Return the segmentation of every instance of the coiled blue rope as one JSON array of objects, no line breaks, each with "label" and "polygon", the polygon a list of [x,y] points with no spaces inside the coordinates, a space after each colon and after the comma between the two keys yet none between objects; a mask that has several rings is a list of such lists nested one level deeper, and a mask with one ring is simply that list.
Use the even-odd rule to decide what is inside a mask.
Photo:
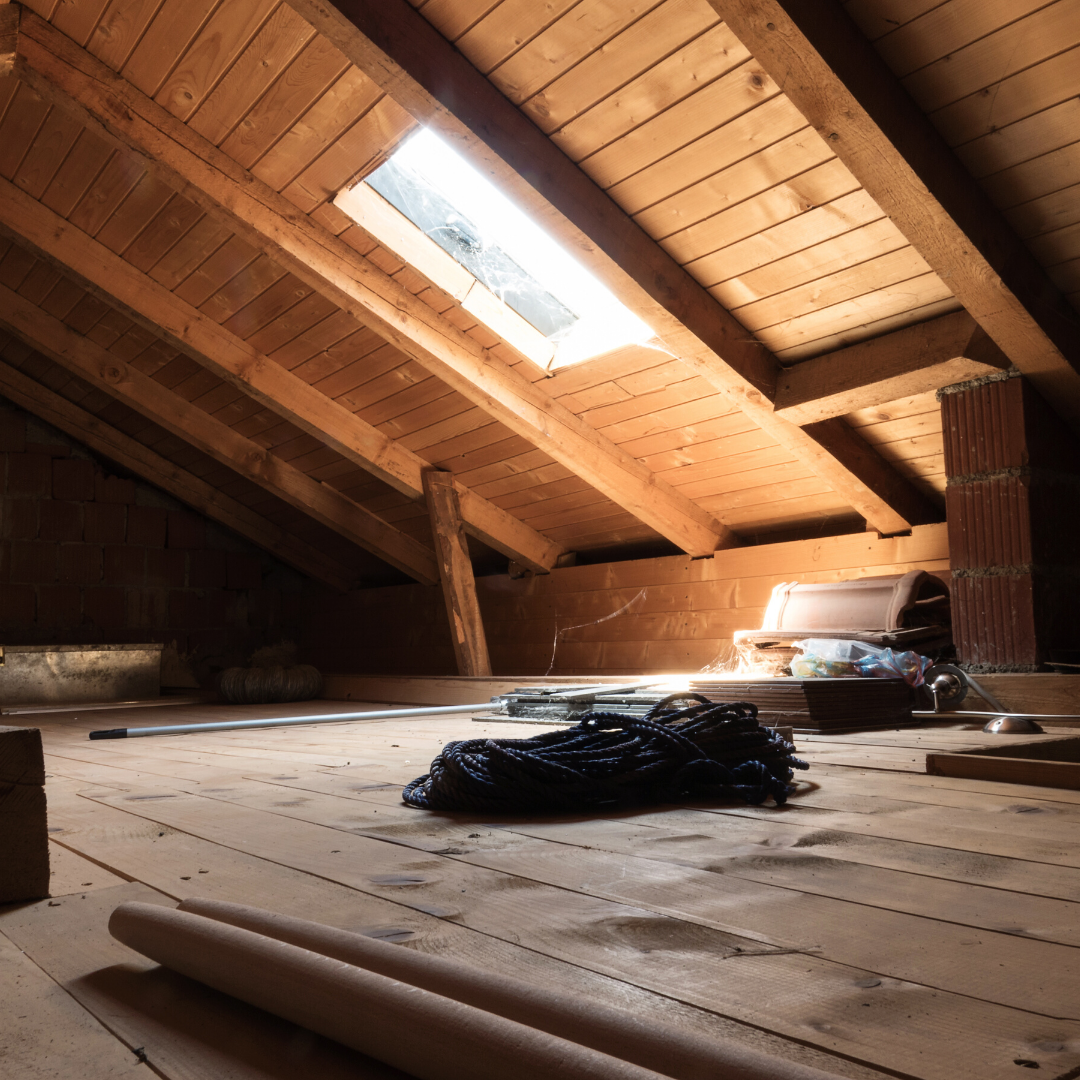
[{"label": "coiled blue rope", "polygon": [[[478,739],[449,742],[433,761],[429,772],[404,787],[403,801],[411,806],[438,811],[463,810],[493,813],[576,811],[630,804],[737,798],[757,806],[772,797],[777,804],[785,803],[794,769],[807,769],[809,764],[793,757],[794,746],[757,722],[757,707],[750,703],[717,704],[697,694],[677,693],[664,698],[641,719],[614,712],[591,712],[575,726],[525,739]],[[673,702],[691,700],[695,703],[685,708],[670,708]]]}]

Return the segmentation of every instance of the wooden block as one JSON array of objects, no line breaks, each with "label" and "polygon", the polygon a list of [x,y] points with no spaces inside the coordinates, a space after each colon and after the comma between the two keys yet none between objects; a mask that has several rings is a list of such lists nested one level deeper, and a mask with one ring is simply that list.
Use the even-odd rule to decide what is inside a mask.
[{"label": "wooden block", "polygon": [[20,6],[16,4],[5,4],[0,7],[0,76],[6,76],[13,70],[18,44],[18,32],[20,17]]},{"label": "wooden block", "polygon": [[40,730],[26,728],[0,727],[0,903],[46,897],[49,892],[49,870],[44,765]]}]

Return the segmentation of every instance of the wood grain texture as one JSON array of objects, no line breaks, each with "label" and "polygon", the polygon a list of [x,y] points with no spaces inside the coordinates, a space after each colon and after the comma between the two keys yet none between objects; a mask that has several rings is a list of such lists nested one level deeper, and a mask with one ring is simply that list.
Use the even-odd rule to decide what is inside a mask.
[{"label": "wood grain texture", "polygon": [[137,369],[127,364],[1,286],[0,316],[14,331],[64,367],[138,411],[177,436],[372,553],[428,585],[438,582],[438,569],[430,550],[329,486],[319,483]]},{"label": "wood grain texture", "polygon": [[0,903],[36,899],[49,895],[49,860],[44,768],[40,730],[0,725]]},{"label": "wood grain texture", "polygon": [[71,54],[70,45],[52,36],[44,23],[34,22],[38,48],[31,47],[38,74],[95,114],[88,122],[114,131],[117,137],[136,146],[156,169],[164,169],[175,186],[211,211],[229,214],[230,225],[302,280],[354,314],[434,374],[514,430],[570,463],[592,483],[655,529],[683,547],[703,554],[735,539],[719,522],[665,485],[569,411],[550,401],[542,390],[489,353],[357,253],[286,204],[183,125],[178,124],[86,55]]},{"label": "wood grain texture", "polygon": [[423,475],[425,494],[438,563],[441,585],[459,676],[491,676],[491,666],[473,570],[469,555],[454,483],[451,474],[429,469]]},{"label": "wood grain texture", "polygon": [[1062,414],[1075,420],[1080,414],[1080,359],[1063,298],[870,45],[838,4],[816,5],[797,0],[770,0],[765,4],[739,0],[709,1],[819,132],[828,139],[836,153],[1007,356],[1038,385]]},{"label": "wood grain texture", "polygon": [[966,312],[958,312],[795,365],[781,376],[776,400],[777,414],[800,424],[810,423],[989,374],[1008,366],[1008,361]]},{"label": "wood grain texture", "polygon": [[214,520],[232,529],[303,573],[339,591],[346,591],[355,579],[352,571],[319,549],[294,536],[200,478],[149,449],[131,437],[4,363],[0,368],[0,381],[4,395],[32,413]]},{"label": "wood grain texture", "polygon": [[[703,295],[698,285],[587,176],[406,4],[374,5],[358,1],[330,10],[308,0],[298,0],[292,5],[384,89],[422,121],[446,132],[558,236],[581,252],[610,287],[659,334],[669,349],[725,394],[885,534],[930,519],[918,493],[883,460],[874,463],[874,475],[888,477],[884,498],[865,482],[867,454],[860,448],[857,461],[836,460],[833,451],[845,452],[849,445],[837,437],[828,446],[774,415],[768,397],[775,390],[776,360],[723,308]],[[776,91],[762,76],[748,71],[733,80],[734,91],[756,101]]]}]

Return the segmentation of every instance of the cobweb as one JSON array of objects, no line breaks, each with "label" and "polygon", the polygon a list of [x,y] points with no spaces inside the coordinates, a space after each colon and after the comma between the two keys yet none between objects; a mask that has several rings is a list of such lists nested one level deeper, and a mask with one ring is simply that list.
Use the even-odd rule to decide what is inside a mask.
[{"label": "cobweb", "polygon": [[598,619],[557,630],[553,642],[551,661],[545,675],[550,675],[554,667],[557,648],[562,635],[572,630],[597,625],[608,621],[628,612],[638,601],[643,599],[648,594],[648,587],[643,587],[631,600],[615,611]]}]

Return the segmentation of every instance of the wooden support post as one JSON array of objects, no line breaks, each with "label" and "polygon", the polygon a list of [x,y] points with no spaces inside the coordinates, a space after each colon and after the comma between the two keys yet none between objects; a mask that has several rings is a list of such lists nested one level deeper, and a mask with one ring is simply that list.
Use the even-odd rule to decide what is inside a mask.
[{"label": "wooden support post", "polygon": [[5,0],[0,0],[0,77],[8,75],[13,71],[17,53],[21,5],[14,3],[9,3]]},{"label": "wooden support post", "polygon": [[492,672],[475,583],[452,473],[431,469],[423,472],[423,482],[435,544],[443,593],[449,621],[459,676],[490,676]]},{"label": "wooden support post", "polygon": [[0,903],[36,899],[48,896],[50,877],[46,810],[44,762],[40,731],[28,728],[0,727]]},{"label": "wooden support post", "polygon": [[1037,671],[1057,650],[1076,650],[1076,613],[1080,605],[1080,444],[1025,378],[1006,376],[948,388],[941,394],[947,488],[948,533],[953,582],[953,623],[959,658],[966,665],[982,671]]}]

